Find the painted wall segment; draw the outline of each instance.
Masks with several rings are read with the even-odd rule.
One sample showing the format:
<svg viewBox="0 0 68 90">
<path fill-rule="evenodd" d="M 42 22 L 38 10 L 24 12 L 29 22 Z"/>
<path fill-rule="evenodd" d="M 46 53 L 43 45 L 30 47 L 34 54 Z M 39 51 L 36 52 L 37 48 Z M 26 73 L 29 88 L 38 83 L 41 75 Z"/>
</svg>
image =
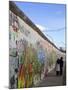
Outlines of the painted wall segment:
<svg viewBox="0 0 68 90">
<path fill-rule="evenodd" d="M 9 13 L 9 74 L 10 72 L 9 77 L 10 88 L 22 88 L 35 86 L 40 80 L 44 78 L 45 74 L 45 70 L 47 69 L 49 70 L 54 64 L 57 57 L 57 53 L 60 52 L 59 56 L 62 53 L 58 50 L 46 40 L 45 40 L 31 27 L 26 23 L 18 16 L 16 15 L 10 10 Z"/>
</svg>

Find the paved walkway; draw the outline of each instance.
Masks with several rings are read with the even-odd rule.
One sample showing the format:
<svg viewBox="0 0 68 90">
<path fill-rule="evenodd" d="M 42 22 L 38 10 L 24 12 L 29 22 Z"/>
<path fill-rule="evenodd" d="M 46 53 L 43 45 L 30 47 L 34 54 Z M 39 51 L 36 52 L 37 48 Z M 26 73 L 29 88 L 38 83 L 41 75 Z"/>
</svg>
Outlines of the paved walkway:
<svg viewBox="0 0 68 90">
<path fill-rule="evenodd" d="M 48 76 L 44 78 L 45 79 L 41 81 L 37 86 L 38 87 L 42 87 L 55 86 L 63 86 L 63 76 L 56 76 L 55 71 L 53 69 L 48 75 Z"/>
</svg>

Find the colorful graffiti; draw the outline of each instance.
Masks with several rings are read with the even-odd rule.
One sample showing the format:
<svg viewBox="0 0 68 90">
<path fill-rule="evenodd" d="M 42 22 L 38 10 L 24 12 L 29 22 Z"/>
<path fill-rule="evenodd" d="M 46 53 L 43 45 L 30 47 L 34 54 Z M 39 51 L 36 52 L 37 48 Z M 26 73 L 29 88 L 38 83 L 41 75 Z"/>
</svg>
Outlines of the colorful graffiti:
<svg viewBox="0 0 68 90">
<path fill-rule="evenodd" d="M 46 64 L 47 68 L 52 66 L 54 63 L 56 57 L 56 53 L 53 51 L 52 50 L 49 54 L 49 50 L 48 52 L 45 44 L 45 48 L 41 43 L 40 45 L 40 42 L 37 38 L 37 42 L 33 44 L 34 43 L 30 43 L 32 42 L 27 38 L 29 36 L 26 34 L 30 34 L 30 31 L 26 29 L 26 26 L 25 25 L 21 25 L 20 21 L 18 16 L 17 16 L 13 13 L 10 10 L 9 17 L 9 24 L 10 22 L 9 26 L 10 24 L 9 29 L 9 35 L 10 39 L 9 37 L 10 43 L 9 41 L 10 47 L 9 45 L 10 57 L 9 55 L 10 59 L 9 61 L 10 66 L 9 68 L 11 75 L 9 76 L 10 88 L 23 88 L 32 87 L 34 86 L 41 80 L 42 74 L 43 73 L 46 71 L 44 69 Z M 10 63 L 13 62 L 12 64 Z"/>
</svg>

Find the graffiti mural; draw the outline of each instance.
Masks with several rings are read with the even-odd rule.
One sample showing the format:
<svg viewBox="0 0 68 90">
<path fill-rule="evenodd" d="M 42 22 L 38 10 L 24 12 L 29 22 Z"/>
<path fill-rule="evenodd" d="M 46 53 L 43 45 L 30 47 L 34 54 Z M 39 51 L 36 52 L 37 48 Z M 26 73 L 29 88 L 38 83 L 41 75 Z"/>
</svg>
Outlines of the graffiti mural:
<svg viewBox="0 0 68 90">
<path fill-rule="evenodd" d="M 18 16 L 16 15 L 10 10 L 9 15 L 9 87 L 12 88 L 25 88 L 32 87 L 36 86 L 37 83 L 39 83 L 39 81 L 45 77 L 45 72 L 49 70 L 53 65 L 55 62 L 57 56 L 56 53 L 56 51 L 52 49 L 54 48 L 49 47 L 49 41 L 47 44 L 47 41 L 43 39 L 40 35 L 27 24 Z"/>
</svg>

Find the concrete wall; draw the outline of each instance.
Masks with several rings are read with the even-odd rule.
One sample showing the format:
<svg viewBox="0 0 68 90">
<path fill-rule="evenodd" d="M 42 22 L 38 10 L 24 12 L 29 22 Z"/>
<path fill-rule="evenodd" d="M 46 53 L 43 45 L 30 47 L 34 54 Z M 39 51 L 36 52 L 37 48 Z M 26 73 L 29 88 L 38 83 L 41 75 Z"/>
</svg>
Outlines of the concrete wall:
<svg viewBox="0 0 68 90">
<path fill-rule="evenodd" d="M 58 50 L 50 43 L 46 40 L 45 40 L 31 27 L 23 21 L 20 17 L 16 15 L 10 10 L 9 15 L 9 53 L 10 51 L 9 56 L 9 69 L 10 75 L 9 73 L 9 78 L 10 80 L 13 75 L 17 74 L 17 78 L 18 82 L 15 83 L 13 87 L 14 88 L 20 88 L 29 87 L 37 84 L 45 75 L 45 70 L 47 69 L 49 70 L 54 65 L 57 58 L 57 56 L 65 55 L 63 53 Z M 15 70 L 16 68 L 18 71 L 16 74 Z M 10 88 L 12 88 L 11 86 L 11 82 L 10 84 Z"/>
</svg>

